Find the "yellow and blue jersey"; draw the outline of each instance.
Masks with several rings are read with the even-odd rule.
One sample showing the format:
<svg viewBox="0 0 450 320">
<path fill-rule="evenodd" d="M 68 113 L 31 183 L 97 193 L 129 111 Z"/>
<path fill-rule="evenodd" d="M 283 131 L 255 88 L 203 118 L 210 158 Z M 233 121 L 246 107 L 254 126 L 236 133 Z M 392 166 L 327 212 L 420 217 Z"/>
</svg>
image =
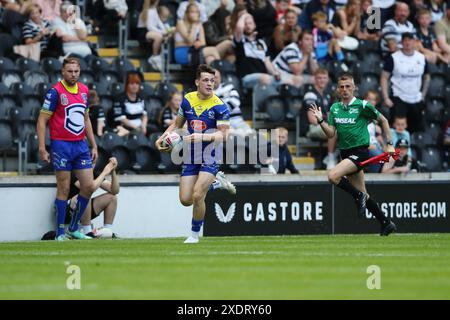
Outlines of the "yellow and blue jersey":
<svg viewBox="0 0 450 320">
<path fill-rule="evenodd" d="M 186 94 L 179 109 L 179 116 L 183 117 L 187 121 L 187 125 L 189 133 L 212 133 L 221 125 L 229 125 L 230 121 L 230 116 L 228 107 L 222 100 L 215 95 L 205 101 L 198 98 L 197 91 Z M 219 168 L 217 161 L 217 157 L 220 153 L 220 148 L 218 149 L 219 153 L 217 156 L 215 148 L 207 148 L 210 142 L 197 143 L 198 147 L 193 144 L 190 145 L 190 150 L 183 158 L 184 165 L 183 166 L 182 176 L 193 175 L 197 175 L 201 170 L 215 175 Z"/>
<path fill-rule="evenodd" d="M 227 105 L 219 98 L 215 95 L 205 101 L 198 98 L 197 91 L 186 94 L 179 109 L 179 115 L 186 119 L 189 133 L 204 133 L 216 129 L 218 125 L 229 125 L 230 121 L 230 114 Z"/>
</svg>

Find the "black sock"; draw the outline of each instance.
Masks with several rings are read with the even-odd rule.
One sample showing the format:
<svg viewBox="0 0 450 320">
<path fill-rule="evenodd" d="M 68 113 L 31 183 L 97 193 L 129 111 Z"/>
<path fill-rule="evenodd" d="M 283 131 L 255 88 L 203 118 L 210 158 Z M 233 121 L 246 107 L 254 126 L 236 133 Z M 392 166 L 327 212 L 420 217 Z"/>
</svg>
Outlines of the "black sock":
<svg viewBox="0 0 450 320">
<path fill-rule="evenodd" d="M 342 177 L 340 181 L 337 185 L 337 187 L 338 187 L 352 195 L 354 199 L 356 199 L 360 196 L 361 192 L 353 186 L 347 178 L 343 177 Z"/>
<path fill-rule="evenodd" d="M 383 214 L 378 204 L 374 199 L 370 198 L 366 201 L 366 206 L 367 208 L 383 226 L 387 225 L 390 221 L 390 219 Z"/>
</svg>

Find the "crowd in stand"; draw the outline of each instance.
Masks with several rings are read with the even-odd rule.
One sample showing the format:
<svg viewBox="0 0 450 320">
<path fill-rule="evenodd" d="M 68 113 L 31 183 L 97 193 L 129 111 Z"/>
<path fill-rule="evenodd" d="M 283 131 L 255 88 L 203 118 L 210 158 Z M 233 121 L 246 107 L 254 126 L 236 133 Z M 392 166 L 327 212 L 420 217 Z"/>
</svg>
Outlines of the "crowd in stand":
<svg viewBox="0 0 450 320">
<path fill-rule="evenodd" d="M 202 63 L 214 65 L 219 60 L 233 66 L 232 70 L 218 70 L 216 93 L 230 106 L 233 131 L 247 135 L 253 131 L 244 120 L 242 100 L 248 93 L 260 86 L 275 86 L 287 85 L 298 89 L 298 96 L 303 100 L 300 114 L 302 126 L 301 134 L 313 140 L 327 140 L 308 108 L 311 103 L 319 104 L 325 116 L 335 98 L 333 86 L 339 73 L 349 71 L 354 73 L 357 80 L 358 94 L 377 106 L 390 120 L 397 140 L 408 144 L 407 157 L 418 157 L 421 150 L 411 151 L 421 133 L 427 134 L 431 126 L 440 129 L 433 131 L 434 147 L 438 146 L 444 162 L 449 160 L 450 62 L 450 0 L 275 0 L 191 0 L 187 1 L 151 0 L 132 1 L 118 0 L 87 0 L 85 22 L 79 18 L 70 1 L 52 0 L 0 1 L 0 55 L 15 60 L 22 55 L 42 59 L 73 55 L 89 63 L 96 50 L 86 41 L 89 34 L 107 34 L 115 30 L 118 19 L 130 19 L 131 13 L 136 13 L 137 18 L 130 30 L 139 31 L 132 35 L 149 44 L 147 57 L 150 69 L 156 71 L 162 70 L 161 45 L 170 43 L 174 63 L 190 68 Z M 122 136 L 136 131 L 148 136 L 167 127 L 175 117 L 183 94 L 171 89 L 166 99 L 159 97 L 162 109 L 149 106 L 149 100 L 142 95 L 143 80 L 139 73 L 132 73 L 117 81 L 124 83 L 122 95 L 113 96 L 112 107 L 104 111 L 103 94 L 93 91 L 91 97 L 95 131 L 100 137 L 105 132 L 114 132 Z M 382 152 L 384 143 L 378 125 L 374 122 L 369 128 L 372 137 L 370 149 L 373 156 Z M 332 168 L 337 160 L 336 141 L 328 139 L 327 144 L 326 168 Z M 237 83 L 225 79 L 231 73 L 238 79 Z M 370 172 L 382 172 L 384 167 L 370 167 Z"/>
</svg>

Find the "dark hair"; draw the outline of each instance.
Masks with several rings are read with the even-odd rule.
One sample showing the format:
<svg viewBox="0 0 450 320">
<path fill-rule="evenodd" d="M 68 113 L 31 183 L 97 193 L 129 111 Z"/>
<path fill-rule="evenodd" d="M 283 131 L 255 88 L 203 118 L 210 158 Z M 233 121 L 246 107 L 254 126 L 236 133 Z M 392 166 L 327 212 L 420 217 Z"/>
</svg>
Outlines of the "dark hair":
<svg viewBox="0 0 450 320">
<path fill-rule="evenodd" d="M 202 64 L 198 66 L 196 73 L 196 79 L 200 79 L 201 77 L 201 73 L 208 73 L 214 75 L 215 75 L 215 70 L 209 66 L 205 64 Z"/>
<path fill-rule="evenodd" d="M 303 30 L 298 36 L 297 42 L 302 41 L 304 37 L 304 36 L 309 35 L 313 36 L 312 32 L 309 30 Z"/>
<path fill-rule="evenodd" d="M 64 69 L 65 65 L 70 64 L 78 64 L 79 68 L 80 66 L 81 68 L 80 61 L 78 58 L 72 57 L 67 57 L 69 58 L 65 58 L 63 61 L 62 67 L 63 67 Z"/>
</svg>

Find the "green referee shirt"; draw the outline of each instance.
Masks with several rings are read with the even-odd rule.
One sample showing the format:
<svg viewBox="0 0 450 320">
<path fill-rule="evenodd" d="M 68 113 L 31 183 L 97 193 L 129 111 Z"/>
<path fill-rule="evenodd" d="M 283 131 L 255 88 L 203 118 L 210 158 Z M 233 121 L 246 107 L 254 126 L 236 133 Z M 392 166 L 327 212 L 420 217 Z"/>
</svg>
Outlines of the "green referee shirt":
<svg viewBox="0 0 450 320">
<path fill-rule="evenodd" d="M 379 111 L 367 101 L 354 97 L 346 107 L 340 101 L 333 104 L 330 109 L 329 118 L 329 124 L 336 127 L 336 131 L 338 140 L 338 146 L 340 150 L 345 150 L 362 146 L 368 146 L 370 141 L 369 133 L 367 127 L 369 120 L 377 120 L 379 117 Z"/>
</svg>

